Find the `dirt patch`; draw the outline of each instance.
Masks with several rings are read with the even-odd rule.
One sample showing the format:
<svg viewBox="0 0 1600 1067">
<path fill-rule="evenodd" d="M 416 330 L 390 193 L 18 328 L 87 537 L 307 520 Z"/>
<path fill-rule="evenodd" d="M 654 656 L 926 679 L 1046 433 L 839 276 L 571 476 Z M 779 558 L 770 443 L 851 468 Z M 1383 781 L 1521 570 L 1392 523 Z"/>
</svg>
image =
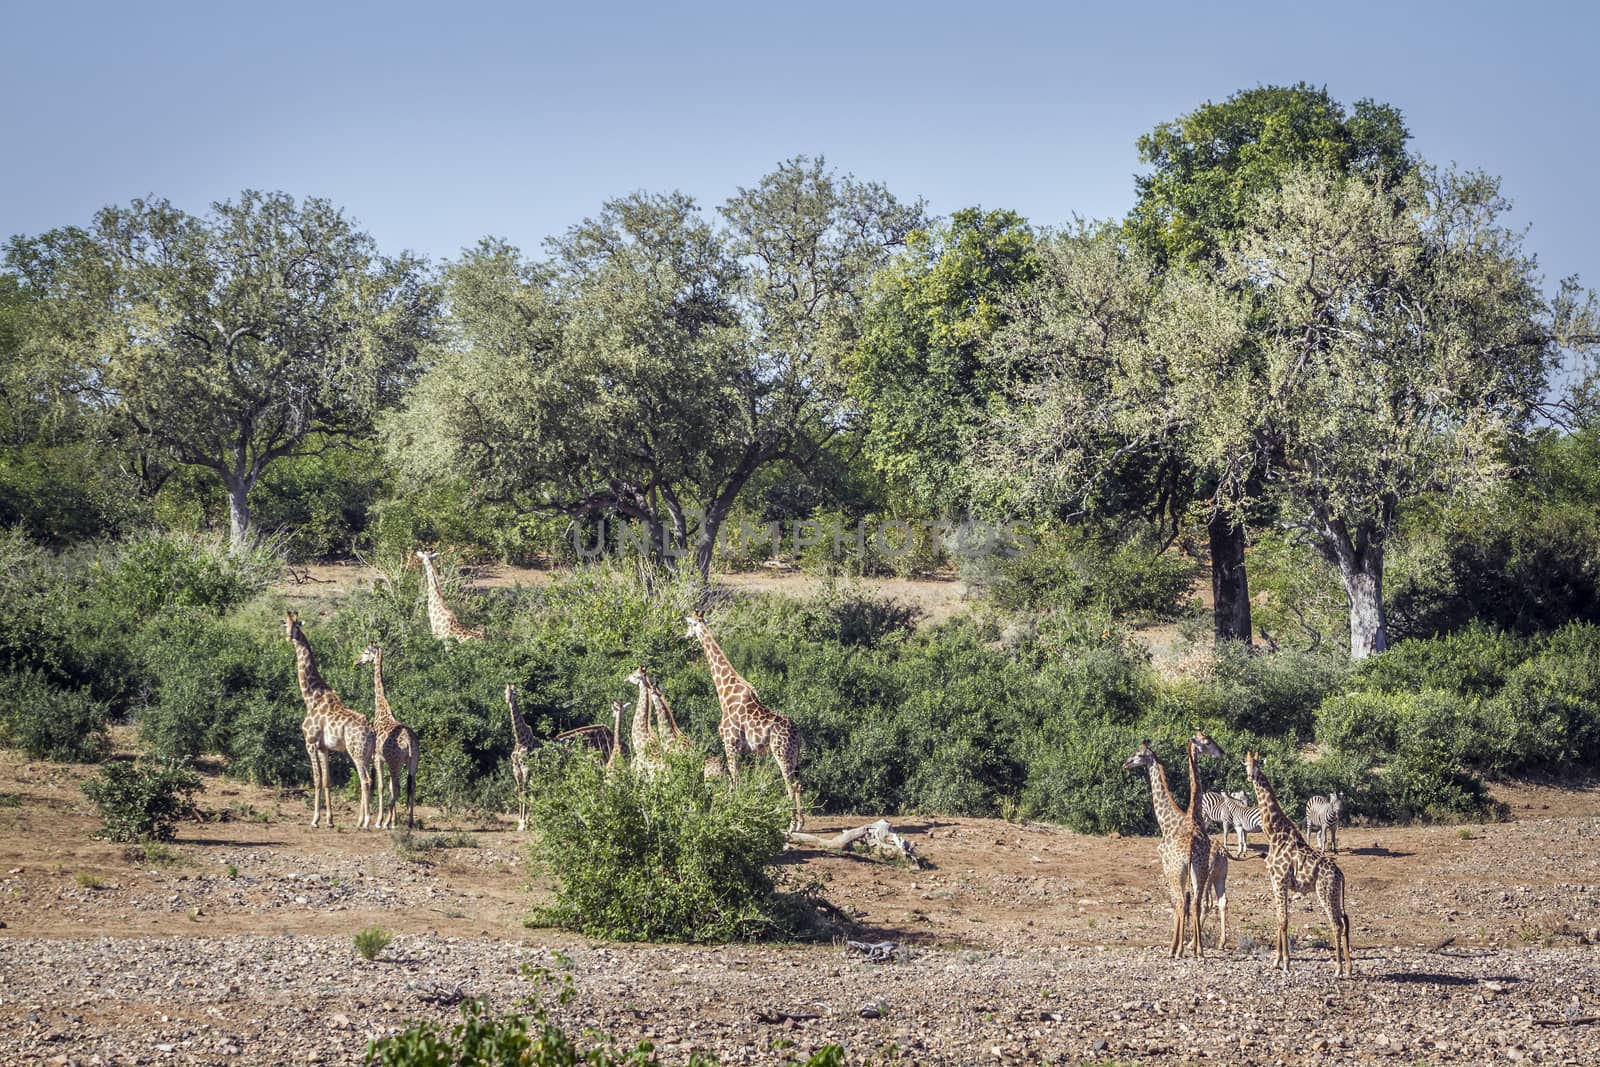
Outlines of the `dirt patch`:
<svg viewBox="0 0 1600 1067">
<path fill-rule="evenodd" d="M 388 833 L 353 829 L 349 800 L 338 801 L 339 828 L 312 830 L 305 794 L 261 789 L 208 776 L 202 803 L 208 821 L 182 826 L 174 866 L 153 866 L 91 836 L 98 823 L 78 787 L 88 770 L 0 755 L 0 1061 L 203 1062 L 357 1062 L 366 1040 L 418 1015 L 449 1018 L 455 996 L 485 993 L 507 1008 L 529 989 L 521 964 L 554 965 L 553 949 L 573 957 L 579 997 L 566 1011 L 570 1021 L 668 1045 L 679 1062 L 694 1047 L 736 1062 L 783 1062 L 782 1039 L 802 1050 L 837 1039 L 861 1061 L 892 1046 L 912 1062 L 1125 1058 L 1168 1063 L 1203 1053 L 1216 1062 L 1356 1062 L 1404 1053 L 1405 1062 L 1482 1062 L 1513 1051 L 1534 1062 L 1595 1062 L 1596 1026 L 1567 1024 L 1600 1008 L 1600 791 L 1513 785 L 1496 789 L 1513 816 L 1503 823 L 1457 827 L 1346 827 L 1340 838 L 1354 926 L 1357 980 L 1333 984 L 1324 930 L 1308 904 L 1293 905 L 1297 977 L 1285 980 L 1270 970 L 1270 911 L 1260 843 L 1231 867 L 1229 945 L 1202 964 L 1164 959 L 1168 917 L 1152 838 L 1087 837 L 1049 826 L 971 819 L 895 819 L 933 866 L 918 871 L 846 856 L 792 851 L 782 867 L 823 883 L 827 897 L 856 916 L 865 938 L 899 942 L 898 962 L 871 965 L 835 946 L 614 948 L 523 925 L 529 906 L 547 891 L 527 882 L 522 839 L 507 819 L 455 821 L 426 806 L 408 847 Z M 373 924 L 400 935 L 378 965 L 356 959 L 350 936 Z M 807 827 L 821 834 L 861 823 L 861 817 L 815 817 Z M 778 1026 L 755 1021 L 776 1011 L 818 1017 Z M 883 1018 L 862 1019 L 860 1009 L 882 1000 Z"/>
</svg>

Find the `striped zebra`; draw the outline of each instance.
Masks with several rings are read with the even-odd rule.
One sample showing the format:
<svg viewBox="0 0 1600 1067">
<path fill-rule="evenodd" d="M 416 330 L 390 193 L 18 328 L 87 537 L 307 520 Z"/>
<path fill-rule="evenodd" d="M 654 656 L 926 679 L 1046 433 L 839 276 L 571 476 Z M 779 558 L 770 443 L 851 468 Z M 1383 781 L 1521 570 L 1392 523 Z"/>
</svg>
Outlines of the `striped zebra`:
<svg viewBox="0 0 1600 1067">
<path fill-rule="evenodd" d="M 1315 795 L 1308 800 L 1305 817 L 1305 836 L 1309 840 L 1315 828 L 1317 836 L 1317 848 L 1337 853 L 1337 832 L 1344 808 L 1344 798 L 1341 790 L 1325 795 Z"/>
<path fill-rule="evenodd" d="M 1260 831 L 1262 826 L 1259 807 L 1250 806 L 1246 793 L 1240 791 L 1235 793 L 1207 792 L 1202 794 L 1200 812 L 1204 824 L 1209 828 L 1211 824 L 1217 824 L 1222 829 L 1223 847 L 1227 848 L 1228 834 L 1231 828 L 1238 836 L 1238 850 L 1234 858 L 1244 858 L 1247 853 L 1247 833 L 1253 831 Z"/>
</svg>

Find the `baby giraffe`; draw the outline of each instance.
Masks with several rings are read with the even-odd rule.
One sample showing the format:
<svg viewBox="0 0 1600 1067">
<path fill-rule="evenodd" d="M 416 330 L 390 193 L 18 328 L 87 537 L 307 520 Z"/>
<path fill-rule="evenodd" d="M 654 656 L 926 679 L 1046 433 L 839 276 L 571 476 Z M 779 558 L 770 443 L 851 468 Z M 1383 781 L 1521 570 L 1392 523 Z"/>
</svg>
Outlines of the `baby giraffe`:
<svg viewBox="0 0 1600 1067">
<path fill-rule="evenodd" d="M 1285 815 L 1262 771 L 1259 753 L 1251 752 L 1244 757 L 1247 776 L 1255 790 L 1269 844 L 1266 858 L 1277 925 L 1275 966 L 1286 972 L 1290 970 L 1288 927 L 1289 896 L 1314 892 L 1325 913 L 1334 938 L 1336 974 L 1342 978 L 1351 974 L 1350 921 L 1345 905 L 1343 873 L 1329 854 L 1313 848 L 1304 839 L 1293 821 Z"/>
</svg>

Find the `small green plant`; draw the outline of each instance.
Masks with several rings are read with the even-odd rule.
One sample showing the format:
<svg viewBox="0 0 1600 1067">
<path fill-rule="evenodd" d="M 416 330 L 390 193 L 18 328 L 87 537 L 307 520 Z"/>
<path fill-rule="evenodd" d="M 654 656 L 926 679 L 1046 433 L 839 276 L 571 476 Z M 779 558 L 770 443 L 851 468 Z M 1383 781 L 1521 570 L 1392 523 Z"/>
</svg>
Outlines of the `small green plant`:
<svg viewBox="0 0 1600 1067">
<path fill-rule="evenodd" d="M 135 844 L 125 851 L 124 855 L 129 861 L 142 864 L 148 867 L 161 868 L 175 866 L 183 862 L 182 855 L 174 849 L 157 841 L 146 840 Z"/>
<path fill-rule="evenodd" d="M 90 871 L 79 871 L 75 876 L 75 882 L 80 887 L 91 890 L 98 890 L 104 887 L 106 883 L 104 878 L 97 873 Z"/>
<path fill-rule="evenodd" d="M 0 808 L 20 808 L 22 805 L 22 799 L 19 795 L 6 793 L 0 793 Z"/>
<path fill-rule="evenodd" d="M 97 777 L 83 784 L 83 791 L 95 805 L 105 823 L 100 835 L 113 842 L 166 842 L 174 839 L 178 820 L 194 815 L 193 797 L 201 789 L 201 779 L 184 760 L 161 760 L 132 764 L 119 762 L 105 765 Z"/>
<path fill-rule="evenodd" d="M 369 927 L 355 934 L 353 940 L 357 954 L 363 959 L 370 962 L 375 960 L 392 941 L 392 936 L 390 932 L 380 927 Z"/>
<path fill-rule="evenodd" d="M 236 864 L 229 862 L 225 868 L 225 876 L 231 880 L 238 878 L 239 870 Z"/>
</svg>

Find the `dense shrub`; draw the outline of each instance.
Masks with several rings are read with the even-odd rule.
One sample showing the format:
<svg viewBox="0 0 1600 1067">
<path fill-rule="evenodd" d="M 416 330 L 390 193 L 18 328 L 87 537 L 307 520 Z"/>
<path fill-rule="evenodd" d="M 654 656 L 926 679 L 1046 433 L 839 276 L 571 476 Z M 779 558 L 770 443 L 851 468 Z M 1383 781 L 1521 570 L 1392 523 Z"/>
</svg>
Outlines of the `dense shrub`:
<svg viewBox="0 0 1600 1067">
<path fill-rule="evenodd" d="M 534 865 L 555 879 L 555 899 L 536 918 L 592 936 L 618 940 L 725 941 L 794 933 L 793 917 L 778 895 L 769 865 L 780 855 L 790 810 L 781 787 L 761 772 L 743 775 L 738 784 L 705 781 L 699 760 L 674 758 L 664 773 L 648 778 L 628 770 L 608 774 L 589 752 L 554 745 L 538 753 L 529 807 Z"/>
<path fill-rule="evenodd" d="M 992 590 L 996 603 L 1007 608 L 1037 610 L 1049 608 L 1076 610 L 1100 606 L 1116 617 L 1133 616 L 1148 619 L 1175 619 L 1189 609 L 1198 568 L 1193 561 L 1165 550 L 1153 531 L 1141 528 L 1105 536 L 1076 527 L 1045 531 L 1003 565 Z"/>
<path fill-rule="evenodd" d="M 105 823 L 101 835 L 114 842 L 169 841 L 174 838 L 177 821 L 194 813 L 193 796 L 201 787 L 200 777 L 181 759 L 136 763 L 115 762 L 105 765 L 97 777 L 83 784 L 83 791 L 95 805 Z"/>
<path fill-rule="evenodd" d="M 104 757 L 109 748 L 106 707 L 87 690 L 60 688 L 39 671 L 25 670 L 0 675 L 0 743 L 21 748 L 32 757 L 67 762 L 94 762 Z"/>
<path fill-rule="evenodd" d="M 1350 668 L 1338 651 L 1302 652 L 1285 651 L 1269 655 L 1254 654 L 1237 642 L 1222 642 L 1217 649 L 1214 666 L 1206 687 L 1214 704 L 1213 713 L 1237 729 L 1263 734 L 1307 738 L 1312 734 L 1318 710 L 1325 696 L 1343 681 Z"/>
<path fill-rule="evenodd" d="M 1478 623 L 1438 639 L 1401 641 L 1385 652 L 1365 660 L 1350 680 L 1353 688 L 1381 692 L 1418 691 L 1432 689 L 1476 696 L 1486 695 L 1500 689 L 1510 672 L 1528 657 L 1531 645 L 1525 640 Z"/>
<path fill-rule="evenodd" d="M 163 755 L 193 757 L 206 753 L 235 754 L 235 743 L 256 745 L 241 726 L 247 717 L 260 726 L 264 709 L 280 704 L 291 707 L 299 704 L 291 652 L 279 629 L 267 633 L 265 619 L 252 618 L 250 626 L 216 619 L 205 612 L 188 611 L 164 614 L 141 626 L 131 642 L 135 660 L 152 687 L 147 705 L 140 713 L 141 736 L 155 751 Z M 262 780 L 280 777 L 270 772 Z"/>
<path fill-rule="evenodd" d="M 102 585 L 102 591 L 133 617 L 143 618 L 171 608 L 203 609 L 217 615 L 224 614 L 262 590 L 282 569 L 275 545 L 262 541 L 243 551 L 231 550 L 225 538 L 166 532 L 142 534 L 118 546 Z"/>
</svg>

